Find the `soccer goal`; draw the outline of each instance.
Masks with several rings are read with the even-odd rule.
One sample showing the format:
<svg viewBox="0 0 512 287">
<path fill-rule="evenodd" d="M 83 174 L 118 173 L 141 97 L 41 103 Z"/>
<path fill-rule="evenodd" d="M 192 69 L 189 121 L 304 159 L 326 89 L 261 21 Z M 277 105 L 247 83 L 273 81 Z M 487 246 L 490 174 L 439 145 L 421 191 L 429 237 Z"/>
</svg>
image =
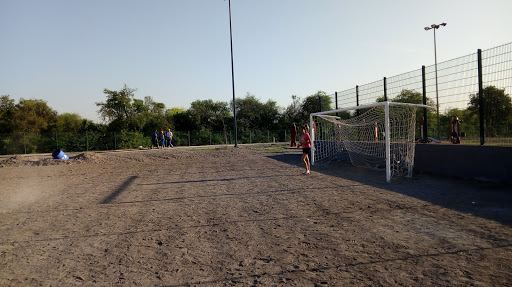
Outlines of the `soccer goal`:
<svg viewBox="0 0 512 287">
<path fill-rule="evenodd" d="M 381 102 L 372 104 L 310 114 L 310 120 L 312 144 L 311 164 L 335 159 L 348 160 L 355 166 L 377 168 L 386 168 L 386 181 L 390 182 L 392 177 L 400 176 L 411 177 L 414 165 L 416 108 L 433 108 L 429 106 L 413 104 L 390 102 Z M 349 119 L 342 119 L 339 113 L 343 113 Z"/>
</svg>

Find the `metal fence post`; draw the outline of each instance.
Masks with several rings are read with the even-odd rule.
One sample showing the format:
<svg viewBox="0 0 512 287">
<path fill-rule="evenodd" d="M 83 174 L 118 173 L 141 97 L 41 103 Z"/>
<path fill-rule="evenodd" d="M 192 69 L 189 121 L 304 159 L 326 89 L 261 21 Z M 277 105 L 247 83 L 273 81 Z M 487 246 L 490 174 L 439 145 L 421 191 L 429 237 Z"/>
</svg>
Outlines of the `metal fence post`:
<svg viewBox="0 0 512 287">
<path fill-rule="evenodd" d="M 425 67 L 423 64 L 422 69 L 422 81 L 423 101 L 423 105 L 426 105 L 427 103 L 426 90 L 426 74 Z M 428 137 L 427 130 L 428 132 L 427 125 L 427 108 L 423 108 L 424 120 L 423 129 L 424 129 L 423 133 L 425 142 L 427 142 L 426 140 Z"/>
<path fill-rule="evenodd" d="M 384 77 L 383 80 L 384 96 L 384 101 L 387 101 L 387 86 L 386 77 Z"/>
<path fill-rule="evenodd" d="M 59 149 L 58 138 L 58 133 L 56 129 L 55 133 L 56 135 L 55 140 L 56 138 L 56 148 Z"/>
<path fill-rule="evenodd" d="M 86 131 L 86 151 L 89 151 L 89 146 L 88 135 L 88 131 Z"/>
<path fill-rule="evenodd" d="M 356 106 L 359 106 L 359 87 L 360 86 L 356 85 Z M 356 115 L 359 115 L 359 109 L 356 110 Z"/>
<path fill-rule="evenodd" d="M 26 142 L 25 131 L 24 133 L 24 147 L 25 155 L 27 153 Z"/>
<path fill-rule="evenodd" d="M 114 150 L 118 149 L 117 148 L 117 143 L 116 132 L 115 131 L 113 132 L 114 138 Z"/>
<path fill-rule="evenodd" d="M 483 83 L 482 68 L 482 50 L 478 49 L 477 53 L 478 61 L 478 116 L 480 119 L 480 145 L 484 145 L 485 143 L 485 133 L 484 118 L 485 114 L 484 111 L 485 99 Z"/>
<path fill-rule="evenodd" d="M 335 109 L 338 109 L 338 92 L 335 92 Z M 286 129 L 285 131 L 285 142 L 286 140 Z M 336 116 L 338 116 L 338 112 L 336 112 Z"/>
<path fill-rule="evenodd" d="M 485 141 L 485 137 L 484 116 L 484 110 L 485 100 L 483 90 L 483 86 L 482 65 L 482 60 L 481 49 L 477 49 L 478 67 L 478 81 L 479 97 L 478 102 L 479 100 L 479 113 L 480 135 L 480 145 L 484 145 Z"/>
<path fill-rule="evenodd" d="M 189 130 L 188 133 L 188 142 L 189 144 L 187 145 L 191 146 L 191 134 Z"/>
</svg>

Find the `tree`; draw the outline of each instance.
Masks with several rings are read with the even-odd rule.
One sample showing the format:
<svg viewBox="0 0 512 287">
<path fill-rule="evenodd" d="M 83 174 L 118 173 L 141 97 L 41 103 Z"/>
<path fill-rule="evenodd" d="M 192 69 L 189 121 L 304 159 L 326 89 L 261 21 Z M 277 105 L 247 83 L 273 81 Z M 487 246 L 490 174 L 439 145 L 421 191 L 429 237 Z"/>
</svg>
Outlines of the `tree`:
<svg viewBox="0 0 512 287">
<path fill-rule="evenodd" d="M 144 99 L 144 110 L 141 115 L 144 117 L 145 121 L 144 131 L 148 133 L 152 132 L 156 129 L 167 129 L 171 127 L 169 122 L 166 116 L 166 108 L 163 103 L 155 102 L 152 97 L 146 96 Z"/>
<path fill-rule="evenodd" d="M 323 91 L 319 91 L 313 95 L 306 97 L 303 102 L 301 106 L 302 110 L 302 112 L 308 115 L 316 112 L 332 110 L 331 106 L 332 102 L 332 101 L 331 97 L 324 92 Z"/>
<path fill-rule="evenodd" d="M 115 131 L 139 131 L 143 130 L 147 132 L 155 129 L 166 128 L 170 127 L 165 115 L 166 108 L 164 104 L 156 102 L 151 97 L 147 96 L 142 100 L 134 98 L 135 89 L 131 89 L 125 86 L 119 91 L 104 89 L 104 92 L 107 96 L 107 101 L 95 103 L 100 108 L 98 112 L 103 120 L 107 120 L 109 129 Z"/>
<path fill-rule="evenodd" d="M 62 132 L 78 133 L 82 129 L 83 121 L 84 119 L 79 116 L 78 114 L 74 113 L 65 113 L 63 114 L 57 115 L 56 120 L 56 127 L 57 131 Z"/>
<path fill-rule="evenodd" d="M 14 99 L 10 99 L 8 95 L 4 95 L 0 97 L 0 133 L 5 133 L 12 132 L 13 128 L 12 123 L 12 114 L 14 110 L 15 106 L 15 102 Z"/>
<path fill-rule="evenodd" d="M 128 121 L 133 115 L 132 104 L 132 100 L 134 96 L 135 89 L 128 88 L 125 83 L 123 88 L 119 91 L 104 89 L 103 93 L 107 95 L 107 100 L 104 102 L 99 102 L 95 104 L 100 108 L 98 112 L 103 120 L 106 120 L 111 128 L 116 129 L 127 129 L 129 125 Z"/>
<path fill-rule="evenodd" d="M 130 122 L 130 129 L 139 131 L 144 128 L 147 123 L 148 119 L 148 113 L 149 109 L 148 106 L 146 106 L 142 100 L 134 98 L 133 100 L 132 107 L 133 115 L 132 113 L 132 118 Z"/>
<path fill-rule="evenodd" d="M 246 97 L 241 99 L 236 100 L 237 126 L 241 129 L 265 129 L 263 130 L 275 129 L 279 114 L 279 109 L 275 101 L 269 100 L 265 103 L 261 103 L 254 95 L 247 93 Z"/>
<path fill-rule="evenodd" d="M 313 95 L 309 96 L 305 98 L 301 105 L 301 114 L 299 119 L 297 123 L 298 126 L 302 126 L 303 124 L 308 123 L 309 125 L 309 118 L 311 113 L 316 113 L 316 112 L 332 110 L 331 103 L 332 105 L 332 98 L 323 91 L 319 91 Z"/>
<path fill-rule="evenodd" d="M 176 126 L 174 118 L 174 114 L 175 115 L 179 113 L 184 113 L 186 110 L 184 108 L 172 107 L 174 108 L 167 109 L 165 112 L 165 116 L 166 120 L 169 124 L 169 126 L 172 130 L 176 130 Z"/>
<path fill-rule="evenodd" d="M 238 129 L 257 129 L 255 128 L 260 125 L 258 123 L 259 119 L 259 113 L 258 109 L 261 105 L 261 102 L 253 95 L 247 92 L 245 98 L 237 99 L 236 101 L 236 105 L 237 125 Z"/>
<path fill-rule="evenodd" d="M 48 106 L 46 101 L 35 99 L 26 100 L 21 98 L 18 103 L 14 108 L 12 115 L 12 119 L 13 131 L 24 132 L 34 132 L 49 131 L 54 125 L 56 121 L 57 112 L 53 110 Z"/>
<path fill-rule="evenodd" d="M 486 136 L 497 136 L 501 127 L 509 123 L 512 118 L 512 101 L 509 95 L 505 93 L 505 89 L 501 89 L 494 86 L 489 86 L 483 89 L 484 109 L 484 120 Z M 470 101 L 468 105 L 468 110 L 475 114 L 479 114 L 480 105 L 479 102 L 479 93 L 470 95 Z"/>
<path fill-rule="evenodd" d="M 281 116 L 279 107 L 278 106 L 276 101 L 272 100 L 268 100 L 263 106 L 262 109 L 261 124 L 262 124 L 261 128 L 265 128 L 265 127 L 272 130 L 275 130 L 279 121 Z"/>
<path fill-rule="evenodd" d="M 183 111 L 179 111 L 175 113 L 172 117 L 174 125 L 176 131 L 187 131 L 196 130 L 200 127 L 197 125 L 198 121 L 195 117 L 190 110 L 185 110 Z"/>
<path fill-rule="evenodd" d="M 292 95 L 292 102 L 289 106 L 285 108 L 283 112 L 283 116 L 286 120 L 286 125 L 291 125 L 291 123 L 296 122 L 300 119 L 300 115 L 301 111 L 300 106 L 301 108 L 300 99 L 297 95 Z"/>
<path fill-rule="evenodd" d="M 226 119 L 230 117 L 228 103 L 226 102 L 215 102 L 210 99 L 208 100 L 198 100 L 191 103 L 191 108 L 188 110 L 194 115 L 193 118 L 197 120 L 197 126 L 202 130 L 226 130 Z"/>
</svg>

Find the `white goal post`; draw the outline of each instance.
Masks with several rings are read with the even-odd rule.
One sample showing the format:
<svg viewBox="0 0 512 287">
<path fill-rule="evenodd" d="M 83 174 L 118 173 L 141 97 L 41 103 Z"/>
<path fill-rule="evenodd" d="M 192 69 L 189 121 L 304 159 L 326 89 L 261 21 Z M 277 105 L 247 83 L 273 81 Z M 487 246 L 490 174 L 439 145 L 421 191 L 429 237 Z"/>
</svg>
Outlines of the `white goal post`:
<svg viewBox="0 0 512 287">
<path fill-rule="evenodd" d="M 416 113 L 416 108 L 433 108 L 425 105 L 391 102 L 386 101 L 365 105 L 315 113 L 310 115 L 311 139 L 312 143 L 310 164 L 314 165 L 316 161 L 331 160 L 338 157 L 350 160 L 353 165 L 377 168 L 385 166 L 386 174 L 386 181 L 390 183 L 392 176 L 402 176 L 411 177 L 414 163 L 414 156 Z M 352 113 L 349 119 L 343 119 L 335 114 L 343 112 Z"/>
</svg>

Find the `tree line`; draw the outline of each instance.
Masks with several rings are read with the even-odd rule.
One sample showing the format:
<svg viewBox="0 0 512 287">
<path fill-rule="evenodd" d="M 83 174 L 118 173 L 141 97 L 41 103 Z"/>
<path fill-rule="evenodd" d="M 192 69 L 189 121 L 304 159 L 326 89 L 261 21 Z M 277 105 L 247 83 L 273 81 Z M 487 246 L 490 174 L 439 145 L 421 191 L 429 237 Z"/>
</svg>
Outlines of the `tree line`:
<svg viewBox="0 0 512 287">
<path fill-rule="evenodd" d="M 43 134 L 61 135 L 66 133 L 80 135 L 87 133 L 108 134 L 117 132 L 116 139 L 116 147 L 130 147 L 143 141 L 140 137 L 149 137 L 152 131 L 169 128 L 173 131 L 186 131 L 203 132 L 210 131 L 221 132 L 216 136 L 224 138 L 222 142 L 226 143 L 228 135 L 233 129 L 233 102 L 214 101 L 210 99 L 193 101 L 188 109 L 172 107 L 168 108 L 162 103 L 157 102 L 148 96 L 142 99 L 136 98 L 136 90 L 125 85 L 119 90 L 104 89 L 105 101 L 97 102 L 98 114 L 105 123 L 96 123 L 73 113 L 59 114 L 40 99 L 20 99 L 17 103 L 7 95 L 0 96 L 0 153 L 5 153 L 7 146 L 17 144 L 6 135 L 18 133 Z M 299 126 L 308 122 L 310 113 L 334 109 L 331 97 L 321 90 L 302 99 L 292 95 L 292 103 L 286 107 L 279 107 L 273 99 L 262 103 L 255 95 L 248 93 L 242 98 L 236 99 L 237 129 L 240 133 L 262 130 L 288 130 L 294 121 Z M 489 86 L 484 89 L 484 119 L 486 136 L 495 136 L 503 134 L 503 130 L 512 131 L 512 104 L 511 99 L 504 89 Z M 452 109 L 441 115 L 441 134 L 449 134 L 449 123 L 452 116 L 458 116 L 462 121 L 461 129 L 471 126 L 479 127 L 479 93 L 469 95 L 469 102 L 466 109 Z M 393 101 L 419 104 L 423 102 L 422 94 L 416 91 L 404 89 Z M 39 151 L 41 144 L 33 143 L 42 139 L 33 136 L 27 152 L 27 139 L 23 138 L 26 153 Z M 428 120 L 429 132 L 437 126 L 435 111 L 428 110 Z M 341 118 L 348 118 L 355 115 L 342 112 Z M 427 104 L 434 107 L 435 102 L 427 97 Z M 417 112 L 417 122 L 423 115 L 423 110 Z M 100 136 L 90 141 L 102 141 Z M 375 100 L 384 101 L 383 97 Z"/>
<path fill-rule="evenodd" d="M 69 134 L 87 136 L 87 141 L 91 143 L 100 141 L 115 132 L 116 148 L 132 147 L 145 144 L 152 131 L 170 128 L 172 131 L 191 132 L 202 132 L 215 131 L 220 138 L 216 142 L 226 143 L 230 133 L 233 129 L 233 102 L 206 100 L 195 100 L 188 109 L 174 107 L 170 108 L 148 96 L 143 99 L 136 97 L 136 90 L 125 85 L 119 90 L 104 89 L 105 100 L 95 103 L 103 123 L 97 123 L 83 118 L 75 113 L 58 113 L 48 105 L 46 101 L 39 99 L 20 99 L 17 103 L 7 95 L 0 96 L 0 153 L 5 153 L 9 146 L 23 145 L 27 153 L 40 151 L 56 145 L 50 141 L 58 141 L 60 146 L 65 140 L 64 136 Z M 236 99 L 237 129 L 243 136 L 244 132 L 268 130 L 288 130 L 292 123 L 303 124 L 309 121 L 309 113 L 332 109 L 332 98 L 322 90 L 303 99 L 292 95 L 292 104 L 285 108 L 279 107 L 274 100 L 263 102 L 248 92 L 245 97 Z M 73 146 L 69 143 L 67 148 L 73 150 L 85 147 L 82 139 L 76 138 L 77 143 Z M 95 149 L 110 149 L 106 143 Z M 35 134 L 45 135 L 50 138 L 44 140 Z M 18 140 L 12 140 L 12 134 L 17 134 Z M 19 137 L 23 134 L 23 143 Z M 111 139 L 102 140 L 110 143 Z M 38 142 L 47 141 L 46 145 Z M 29 133 L 31 138 L 27 139 Z"/>
<path fill-rule="evenodd" d="M 18 103 L 8 95 L 0 96 L 0 134 L 19 132 L 50 132 L 54 131 L 78 133 L 87 131 L 135 131 L 149 134 L 156 129 L 170 128 L 174 130 L 184 131 L 211 130 L 219 131 L 233 129 L 232 102 L 214 101 L 210 99 L 193 101 L 188 109 L 174 107 L 168 108 L 162 103 L 154 101 L 152 97 L 147 96 L 142 99 L 136 98 L 135 94 L 136 90 L 125 86 L 119 90 L 104 89 L 105 101 L 97 102 L 98 114 L 105 123 L 96 123 L 73 113 L 66 113 L 60 114 L 47 105 L 46 101 L 39 99 L 20 99 Z M 292 96 L 293 103 L 285 108 L 279 107 L 275 101 L 271 100 L 264 102 L 260 101 L 256 96 L 249 93 L 243 98 L 236 99 L 237 127 L 242 130 L 274 130 L 288 128 L 292 122 L 303 123 L 309 121 L 309 113 L 320 111 L 320 104 L 323 110 L 331 110 L 332 100 L 323 90 L 302 100 L 298 97 Z"/>
</svg>

